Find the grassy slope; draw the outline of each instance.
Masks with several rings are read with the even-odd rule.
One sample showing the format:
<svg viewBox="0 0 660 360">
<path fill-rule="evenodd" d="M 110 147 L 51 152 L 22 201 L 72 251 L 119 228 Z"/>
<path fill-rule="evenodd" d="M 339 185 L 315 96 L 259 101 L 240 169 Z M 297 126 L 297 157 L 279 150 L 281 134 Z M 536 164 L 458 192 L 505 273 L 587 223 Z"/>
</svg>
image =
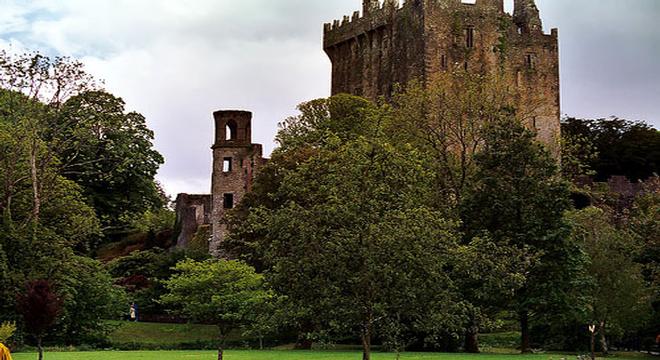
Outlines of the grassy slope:
<svg viewBox="0 0 660 360">
<path fill-rule="evenodd" d="M 215 326 L 209 325 L 173 324 L 139 323 L 129 322 L 112 322 L 112 324 L 118 326 L 117 329 L 110 334 L 110 341 L 113 343 L 130 343 L 153 344 L 175 344 L 199 341 L 214 341 L 217 337 L 217 331 Z"/>
<path fill-rule="evenodd" d="M 89 359 L 100 360 L 190 360 L 198 359 L 203 360 L 212 360 L 217 358 L 216 352 L 208 351 L 175 351 L 171 352 L 85 352 L 75 353 L 49 353 L 44 357 L 49 360 L 85 360 Z M 361 352 L 319 352 L 287 351 L 227 351 L 225 356 L 227 360 L 361 360 Z M 404 360 L 470 360 L 474 359 L 483 360 L 558 360 L 562 358 L 573 359 L 575 357 L 568 357 L 552 354 L 526 355 L 502 355 L 482 354 L 478 355 L 464 354 L 437 354 L 405 353 L 400 358 Z M 397 357 L 393 354 L 379 353 L 374 353 L 372 359 L 377 360 L 393 360 Z M 14 360 L 31 360 L 36 359 L 35 354 L 18 353 L 14 355 Z"/>
</svg>

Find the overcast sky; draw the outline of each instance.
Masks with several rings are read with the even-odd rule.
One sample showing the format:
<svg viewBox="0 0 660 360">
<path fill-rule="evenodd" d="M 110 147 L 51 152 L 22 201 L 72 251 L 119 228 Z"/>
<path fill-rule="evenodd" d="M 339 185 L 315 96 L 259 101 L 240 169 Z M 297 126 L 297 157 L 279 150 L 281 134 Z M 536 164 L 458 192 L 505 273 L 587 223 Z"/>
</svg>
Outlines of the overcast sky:
<svg viewBox="0 0 660 360">
<path fill-rule="evenodd" d="M 296 113 L 295 107 L 299 102 L 330 95 L 330 64 L 322 49 L 322 24 L 362 8 L 359 0 L 0 0 L 0 48 L 20 51 L 27 49 L 54 55 L 68 55 L 81 58 L 93 75 L 106 81 L 106 89 L 124 99 L 129 108 L 145 115 L 156 136 L 155 145 L 167 160 L 158 177 L 170 195 L 180 192 L 208 193 L 210 188 L 211 155 L 210 146 L 213 140 L 212 112 L 219 109 L 243 109 L 253 111 L 253 141 L 264 144 L 267 153 L 271 152 L 278 121 Z M 615 115 L 629 119 L 644 120 L 660 128 L 660 0 L 537 0 L 546 32 L 555 27 L 559 28 L 561 53 L 562 111 L 565 115 L 594 118 Z M 508 0 L 507 9 L 513 8 Z"/>
</svg>

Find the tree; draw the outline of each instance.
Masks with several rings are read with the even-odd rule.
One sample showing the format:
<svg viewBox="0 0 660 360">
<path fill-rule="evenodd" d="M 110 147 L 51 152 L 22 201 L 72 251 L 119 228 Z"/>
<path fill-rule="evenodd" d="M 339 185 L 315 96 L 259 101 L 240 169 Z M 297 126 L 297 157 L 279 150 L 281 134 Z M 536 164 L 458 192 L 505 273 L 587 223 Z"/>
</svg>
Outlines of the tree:
<svg viewBox="0 0 660 360">
<path fill-rule="evenodd" d="M 585 158 L 586 162 L 596 173 L 596 180 L 601 181 L 606 181 L 612 176 L 619 175 L 626 176 L 632 181 L 645 180 L 660 172 L 660 132 L 645 122 L 637 122 L 614 117 L 607 119 L 600 119 L 594 120 L 570 118 L 564 120 L 562 124 L 563 139 L 590 139 L 598 155 L 597 157 L 589 156 Z"/>
<path fill-rule="evenodd" d="M 361 135 L 372 134 L 374 124 L 380 121 L 373 118 L 377 110 L 373 104 L 362 98 L 344 94 L 339 94 L 326 99 L 318 99 L 303 103 L 298 106 L 300 114 L 286 119 L 281 123 L 276 139 L 278 146 L 273 152 L 269 161 L 260 171 L 254 182 L 253 188 L 227 217 L 231 228 L 231 234 L 222 245 L 224 251 L 234 257 L 245 260 L 259 271 L 267 270 L 264 259 L 267 247 L 264 228 L 246 221 L 250 214 L 262 208 L 273 209 L 283 206 L 288 200 L 277 191 L 286 176 L 308 160 L 326 145 L 329 133 L 341 139 L 352 139 Z"/>
<path fill-rule="evenodd" d="M 600 336 L 600 341 L 603 352 L 607 355 L 609 347 L 607 338 L 608 334 L 621 336 L 625 330 L 635 330 L 640 328 L 649 312 L 650 308 L 648 293 L 643 279 L 641 266 L 633 260 L 639 248 L 634 237 L 627 230 L 620 230 L 611 224 L 611 221 L 604 211 L 596 208 L 589 208 L 584 210 L 573 213 L 571 217 L 573 224 L 573 235 L 584 248 L 589 258 L 588 273 L 593 282 L 589 296 L 588 314 L 590 323 L 596 326 L 596 331 Z"/>
<path fill-rule="evenodd" d="M 88 344 L 86 345 L 103 344 L 113 328 L 106 320 L 118 319 L 128 308 L 129 303 L 123 290 L 114 284 L 109 274 L 98 261 L 72 254 L 60 264 L 61 270 L 57 275 L 58 295 L 62 301 L 61 318 L 56 325 L 50 338 L 60 343 L 71 345 Z"/>
<path fill-rule="evenodd" d="M 153 148 L 153 133 L 146 126 L 144 116 L 134 112 L 126 113 L 121 99 L 102 91 L 97 81 L 85 71 L 81 62 L 63 57 L 50 58 L 37 53 L 12 56 L 0 51 L 0 118 L 13 126 L 12 151 L 3 159 L 8 169 L 4 185 L 6 192 L 3 204 L 12 199 L 15 188 L 26 183 L 31 186 L 32 202 L 30 219 L 36 223 L 40 220 L 43 193 L 48 191 L 56 174 L 75 181 L 98 213 L 107 233 L 114 229 L 126 227 L 133 219 L 148 210 L 156 210 L 165 204 L 154 176 L 163 159 Z"/>
<path fill-rule="evenodd" d="M 458 207 L 475 174 L 475 155 L 484 141 L 483 130 L 488 124 L 511 116 L 514 112 L 514 95 L 506 84 L 506 80 L 498 75 L 483 75 L 460 71 L 439 74 L 425 85 L 414 81 L 408 84 L 404 90 L 394 96 L 391 121 L 386 124 L 386 131 L 393 142 L 413 144 L 416 148 L 429 154 L 433 160 L 429 165 L 434 166 L 437 178 L 437 188 L 443 201 L 449 200 L 451 205 Z M 521 110 L 516 114 L 521 121 L 527 122 L 529 117 L 528 111 Z M 529 107 L 533 112 L 536 101 L 530 98 Z"/>
<path fill-rule="evenodd" d="M 17 294 L 29 279 L 51 279 L 57 283 L 61 297 L 64 319 L 57 324 L 62 339 L 75 344 L 87 336 L 100 335 L 105 331 L 101 317 L 112 315 L 108 303 L 118 293 L 95 262 L 75 255 L 88 252 L 103 235 L 97 213 L 102 214 L 89 191 L 89 184 L 71 174 L 79 171 L 88 176 L 101 171 L 118 183 L 119 179 L 140 184 L 130 197 L 125 195 L 126 183 L 122 190 L 108 186 L 128 209 L 127 198 L 141 210 L 151 203 L 143 185 L 151 180 L 154 193 L 158 194 L 150 168 L 159 157 L 150 148 L 151 133 L 144 125 L 144 119 L 137 114 L 124 114 L 121 100 L 99 91 L 99 85 L 84 69 L 80 62 L 66 58 L 51 58 L 37 54 L 10 55 L 0 51 L 0 213 L 0 310 L 2 320 L 17 320 Z M 96 112 L 81 104 L 81 98 L 95 105 Z M 91 154 L 89 149 L 102 146 L 108 151 Z M 101 163 L 108 165 L 99 169 L 94 166 Z M 95 143 L 92 135 L 102 136 Z M 112 134 L 109 141 L 103 134 Z M 135 178 L 142 175 L 142 182 Z M 68 316 L 75 311 L 77 316 Z M 127 148 L 136 150 L 128 153 Z"/>
<path fill-rule="evenodd" d="M 516 120 L 506 119 L 490 124 L 485 130 L 484 145 L 476 156 L 477 167 L 476 180 L 463 206 L 462 217 L 468 238 L 487 230 L 497 244 L 509 244 L 529 251 L 530 255 L 539 258 L 531 267 L 523 285 L 517 292 L 512 306 L 520 317 L 522 351 L 527 352 L 530 348 L 529 330 L 530 315 L 555 314 L 563 315 L 574 305 L 579 305 L 578 289 L 583 262 L 579 246 L 570 241 L 569 228 L 563 218 L 563 213 L 570 208 L 568 185 L 558 177 L 557 163 L 541 145 L 535 142 L 533 133 Z"/>
<path fill-rule="evenodd" d="M 29 178 L 19 177 L 21 181 L 30 181 L 32 197 L 31 212 L 31 220 L 37 225 L 41 216 L 42 192 L 50 186 L 49 180 L 53 177 L 51 169 L 56 162 L 56 149 L 66 144 L 47 140 L 46 134 L 54 130 L 48 127 L 58 115 L 64 102 L 72 96 L 97 87 L 93 77 L 84 71 L 82 63 L 63 57 L 49 58 L 37 53 L 12 56 L 4 51 L 0 51 L 0 87 L 3 100 L 3 115 L 12 122 L 19 125 L 22 130 L 21 147 L 26 158 Z M 12 185 L 11 181 L 5 184 Z"/>
<path fill-rule="evenodd" d="M 35 280 L 27 283 L 25 293 L 18 295 L 18 309 L 23 318 L 25 325 L 27 331 L 37 339 L 37 344 L 39 360 L 43 360 L 43 351 L 42 342 L 43 338 L 49 329 L 53 326 L 61 312 L 62 308 L 62 301 L 53 290 L 49 281 L 45 280 Z"/>
<path fill-rule="evenodd" d="M 643 192 L 636 198 L 627 218 L 623 225 L 623 229 L 629 229 L 640 246 L 636 260 L 642 267 L 642 274 L 646 284 L 650 290 L 651 302 L 653 309 L 652 317 L 643 332 L 649 343 L 653 343 L 653 338 L 657 336 L 657 330 L 660 326 L 660 239 L 658 235 L 660 231 L 660 179 L 656 177 L 645 182 Z"/>
<path fill-rule="evenodd" d="M 135 251 L 126 256 L 117 258 L 106 264 L 106 268 L 117 284 L 122 286 L 128 294 L 130 302 L 138 304 L 142 315 L 166 315 L 166 309 L 158 300 L 168 292 L 164 283 L 177 272 L 174 269 L 177 263 L 186 259 L 192 259 L 200 261 L 208 259 L 210 256 L 207 251 L 203 253 L 199 253 L 181 250 L 171 251 L 156 248 L 148 251 Z"/>
<path fill-rule="evenodd" d="M 61 162 L 61 173 L 81 186 L 85 195 L 92 203 L 107 232 L 122 230 L 135 218 L 148 211 L 156 211 L 166 205 L 154 178 L 159 167 L 163 162 L 163 158 L 153 147 L 154 133 L 146 127 L 145 117 L 135 112 L 126 113 L 124 100 L 102 91 L 86 91 L 67 100 L 49 128 L 56 130 L 48 134 L 48 142 L 67 145 L 58 147 L 57 155 Z"/>
<path fill-rule="evenodd" d="M 356 334 L 363 345 L 363 359 L 370 359 L 372 341 L 383 324 L 412 324 L 418 329 L 432 333 L 440 328 L 455 329 L 460 325 L 451 320 L 461 316 L 454 289 L 444 267 L 449 265 L 457 239 L 452 222 L 444 220 L 444 216 L 427 205 L 432 183 L 414 149 L 402 154 L 387 144 L 361 137 L 343 142 L 330 134 L 324 145 L 314 156 L 287 175 L 276 194 L 287 201 L 276 209 L 258 208 L 248 218 L 249 227 L 265 228 L 265 260 L 274 289 L 286 297 L 296 308 L 307 313 L 302 318 L 313 323 L 306 327 L 312 336 Z"/>
<path fill-rule="evenodd" d="M 222 360 L 225 338 L 231 331 L 245 324 L 250 317 L 251 313 L 256 312 L 260 305 L 274 295 L 265 287 L 262 275 L 257 274 L 251 266 L 238 261 L 214 260 L 199 262 L 190 259 L 178 263 L 174 270 L 178 271 L 165 284 L 169 292 L 161 298 L 164 303 L 175 307 L 178 313 L 192 320 L 215 324 L 218 329 L 218 360 Z"/>
<path fill-rule="evenodd" d="M 486 232 L 479 237 L 473 238 L 470 243 L 461 245 L 455 253 L 455 264 L 451 276 L 455 281 L 467 308 L 467 317 L 465 326 L 464 350 L 469 353 L 479 353 L 478 333 L 485 328 L 495 328 L 494 324 L 497 314 L 505 310 L 507 302 L 525 283 L 529 269 L 537 259 L 525 248 L 519 248 L 506 243 L 497 244 L 489 238 Z"/>
</svg>

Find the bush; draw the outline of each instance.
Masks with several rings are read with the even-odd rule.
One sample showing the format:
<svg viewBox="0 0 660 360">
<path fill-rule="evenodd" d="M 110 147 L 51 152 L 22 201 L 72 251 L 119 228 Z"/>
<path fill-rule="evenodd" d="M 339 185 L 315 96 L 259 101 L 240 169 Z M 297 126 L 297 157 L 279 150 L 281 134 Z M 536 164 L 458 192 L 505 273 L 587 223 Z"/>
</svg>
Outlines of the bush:
<svg viewBox="0 0 660 360">
<path fill-rule="evenodd" d="M 0 325 L 0 343 L 6 343 L 14 334 L 17 328 L 15 323 L 13 322 L 5 322 Z"/>
</svg>

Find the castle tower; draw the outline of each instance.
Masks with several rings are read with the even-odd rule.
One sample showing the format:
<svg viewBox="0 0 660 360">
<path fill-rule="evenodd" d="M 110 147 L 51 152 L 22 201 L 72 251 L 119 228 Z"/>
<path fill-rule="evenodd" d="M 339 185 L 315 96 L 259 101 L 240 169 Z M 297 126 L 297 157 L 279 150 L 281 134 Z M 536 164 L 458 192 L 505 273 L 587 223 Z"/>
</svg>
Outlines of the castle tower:
<svg viewBox="0 0 660 360">
<path fill-rule="evenodd" d="M 252 144 L 251 133 L 251 127 L 252 113 L 245 111 L 218 111 L 213 114 L 215 122 L 215 142 L 213 146 L 212 201 L 212 238 L 209 245 L 209 252 L 216 257 L 222 256 L 219 248 L 227 233 L 228 228 L 225 219 L 226 213 L 237 205 L 246 193 L 251 190 L 253 178 L 258 170 L 264 162 L 262 155 L 262 146 L 258 144 Z"/>
<path fill-rule="evenodd" d="M 534 0 L 514 0 L 514 12 L 513 17 L 514 23 L 518 26 L 519 32 L 524 34 L 537 33 L 542 33 L 542 24 L 539 12 Z"/>
<path fill-rule="evenodd" d="M 513 17 L 504 12 L 503 0 L 477 0 L 473 4 L 461 0 L 408 0 L 401 6 L 398 1 L 387 0 L 381 7 L 378 0 L 363 0 L 363 12 L 324 25 L 324 49 L 332 64 L 332 94 L 346 93 L 364 97 L 374 101 L 382 96 L 389 98 L 397 84 L 403 86 L 412 80 L 426 81 L 443 72 L 464 71 L 486 74 L 498 74 L 510 81 L 509 88 L 515 89 L 514 101 L 523 121 L 537 133 L 537 137 L 553 153 L 558 156 L 560 147 L 560 102 L 558 32 L 555 28 L 548 34 L 544 34 L 538 8 L 533 0 L 515 0 Z"/>
</svg>

